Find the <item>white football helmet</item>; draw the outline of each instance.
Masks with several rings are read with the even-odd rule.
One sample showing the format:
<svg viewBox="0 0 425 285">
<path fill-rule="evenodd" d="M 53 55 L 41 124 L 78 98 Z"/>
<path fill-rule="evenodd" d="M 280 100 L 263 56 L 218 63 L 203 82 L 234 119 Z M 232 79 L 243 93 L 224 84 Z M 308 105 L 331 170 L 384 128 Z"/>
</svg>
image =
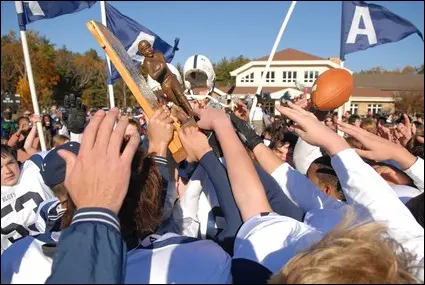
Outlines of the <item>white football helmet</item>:
<svg viewBox="0 0 425 285">
<path fill-rule="evenodd" d="M 147 83 L 150 88 L 154 91 L 162 90 L 161 89 L 161 84 L 154 80 L 148 75 L 147 79 Z M 178 71 L 176 67 L 175 67 L 171 64 L 167 63 L 167 65 L 170 70 L 177 78 L 177 79 L 181 85 L 183 85 L 183 81 L 179 71 Z"/>
<path fill-rule="evenodd" d="M 214 88 L 216 78 L 213 65 L 211 61 L 207 57 L 203 55 L 193 55 L 186 60 L 183 71 L 184 81 L 185 86 L 188 93 L 194 88 L 199 87 L 207 87 L 207 95 L 211 94 Z"/>
</svg>

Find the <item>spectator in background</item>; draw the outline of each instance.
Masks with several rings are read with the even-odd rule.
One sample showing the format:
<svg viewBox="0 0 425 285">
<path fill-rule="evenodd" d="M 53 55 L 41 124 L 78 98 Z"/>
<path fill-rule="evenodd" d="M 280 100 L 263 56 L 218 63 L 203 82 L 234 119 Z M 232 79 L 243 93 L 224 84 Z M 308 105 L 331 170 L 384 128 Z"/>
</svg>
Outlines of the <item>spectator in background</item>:
<svg viewBox="0 0 425 285">
<path fill-rule="evenodd" d="M 50 109 L 50 115 L 52 119 L 52 120 L 56 121 L 58 120 L 57 116 L 57 112 L 58 110 L 56 105 L 52 105 Z"/>
<path fill-rule="evenodd" d="M 30 123 L 30 119 L 26 117 L 20 117 L 18 120 L 18 130 L 11 135 L 8 141 L 8 146 L 15 148 L 17 151 L 17 160 L 22 163 L 30 157 L 31 155 L 27 153 L 24 147 L 28 136 L 32 128 L 34 128 L 35 124 L 40 121 L 39 116 L 33 116 L 31 119 L 31 125 Z M 34 138 L 31 144 L 31 148 L 38 149 L 39 147 L 39 138 Z"/>
<path fill-rule="evenodd" d="M 332 120 L 332 118 L 328 116 L 327 116 L 324 121 L 326 126 L 331 129 L 334 130 L 335 130 Z"/>
<path fill-rule="evenodd" d="M 360 127 L 368 132 L 376 135 L 377 134 L 377 130 L 376 125 L 373 120 L 372 118 L 368 118 L 362 122 Z"/>
<path fill-rule="evenodd" d="M 423 115 L 422 114 L 418 114 L 417 116 L 416 114 L 416 121 L 422 124 L 423 124 Z"/>
<path fill-rule="evenodd" d="M 56 133 L 56 131 L 53 125 L 51 116 L 49 115 L 43 115 L 42 123 L 46 144 L 47 149 L 51 149 L 53 145 L 53 137 Z"/>
<path fill-rule="evenodd" d="M 16 122 L 12 119 L 12 114 L 11 109 L 7 107 L 7 108 L 4 109 L 1 120 L 1 137 L 5 139 L 9 139 L 10 136 L 17 131 L 17 126 Z"/>
<path fill-rule="evenodd" d="M 23 117 L 30 118 L 32 114 L 33 113 L 29 110 L 25 110 L 23 116 Z"/>
<path fill-rule="evenodd" d="M 348 123 L 357 127 L 360 127 L 361 125 L 361 120 L 359 116 L 357 115 L 353 115 L 349 117 Z"/>
<path fill-rule="evenodd" d="M 343 119 L 345 122 L 348 122 L 349 118 L 350 120 L 351 114 L 349 111 L 346 111 L 344 116 Z"/>
<path fill-rule="evenodd" d="M 292 166 L 294 166 L 293 157 L 294 149 L 298 139 L 298 137 L 292 133 L 288 132 L 283 128 L 281 128 L 275 133 L 271 139 L 271 142 L 269 146 L 273 151 L 282 161 L 287 163 Z"/>
</svg>

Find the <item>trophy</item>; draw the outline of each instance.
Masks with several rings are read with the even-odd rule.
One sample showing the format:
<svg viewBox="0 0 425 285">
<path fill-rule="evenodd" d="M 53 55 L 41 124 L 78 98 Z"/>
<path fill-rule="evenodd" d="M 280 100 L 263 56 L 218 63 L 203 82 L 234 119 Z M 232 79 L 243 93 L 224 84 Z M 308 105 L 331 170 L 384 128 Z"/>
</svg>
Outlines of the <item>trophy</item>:
<svg viewBox="0 0 425 285">
<path fill-rule="evenodd" d="M 180 128 L 191 126 L 196 126 L 191 107 L 187 99 L 184 94 L 184 91 L 174 74 L 169 70 L 162 53 L 154 51 L 150 43 L 143 40 L 138 44 L 139 52 L 145 57 L 142 69 L 153 79 L 160 83 L 165 96 L 166 96 L 167 106 L 170 107 L 172 116 L 174 121 L 174 132 L 172 141 L 169 145 L 169 149 L 175 161 L 178 163 L 182 161 L 186 158 L 186 153 L 180 141 L 177 131 Z M 147 83 L 145 79 L 140 73 L 120 41 L 103 25 L 94 21 L 89 21 L 86 25 L 92 34 L 106 53 L 140 105 L 148 118 L 150 118 L 155 110 L 161 107 L 157 97 Z"/>
</svg>

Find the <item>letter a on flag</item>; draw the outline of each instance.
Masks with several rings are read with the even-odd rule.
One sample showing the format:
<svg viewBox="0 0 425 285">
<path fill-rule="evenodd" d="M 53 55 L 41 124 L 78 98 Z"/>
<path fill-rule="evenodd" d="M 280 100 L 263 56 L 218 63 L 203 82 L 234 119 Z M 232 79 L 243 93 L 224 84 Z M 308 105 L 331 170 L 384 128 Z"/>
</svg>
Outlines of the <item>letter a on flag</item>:
<svg viewBox="0 0 425 285">
<path fill-rule="evenodd" d="M 352 53 L 360 50 L 364 50 L 382 44 L 400 41 L 410 35 L 416 33 L 423 39 L 422 33 L 409 21 L 393 13 L 384 7 L 373 4 L 368 4 L 362 1 L 342 1 L 342 11 L 341 44 L 341 51 L 340 58 L 344 60 L 346 54 Z"/>
</svg>

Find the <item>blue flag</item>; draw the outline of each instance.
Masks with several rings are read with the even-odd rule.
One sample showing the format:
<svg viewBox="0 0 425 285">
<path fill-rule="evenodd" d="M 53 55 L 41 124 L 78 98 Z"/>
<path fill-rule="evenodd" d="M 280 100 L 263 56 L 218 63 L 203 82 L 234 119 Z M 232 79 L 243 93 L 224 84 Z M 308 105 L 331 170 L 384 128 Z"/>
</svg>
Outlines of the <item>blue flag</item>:
<svg viewBox="0 0 425 285">
<path fill-rule="evenodd" d="M 157 35 L 145 27 L 141 25 L 132 19 L 122 14 L 110 4 L 106 2 L 106 9 L 107 27 L 121 42 L 129 55 L 133 60 L 136 65 L 140 65 L 143 61 L 143 57 L 138 52 L 138 43 L 143 40 L 149 41 L 155 51 L 163 52 L 166 62 L 170 63 L 174 57 L 175 51 L 177 51 L 179 39 L 175 38 L 174 46 L 171 46 Z M 112 64 L 111 71 L 111 82 L 112 82 L 120 77 L 118 72 Z"/>
<path fill-rule="evenodd" d="M 360 50 L 364 50 L 382 44 L 400 41 L 410 35 L 416 33 L 423 39 L 422 33 L 409 21 L 393 13 L 384 7 L 373 4 L 368 4 L 362 1 L 343 1 L 342 10 L 341 45 L 340 58 L 344 60 L 346 54 L 352 53 Z"/>
<path fill-rule="evenodd" d="M 19 25 L 21 30 L 25 30 L 27 24 L 40 20 L 45 19 L 49 19 L 57 17 L 65 14 L 69 14 L 78 12 L 84 9 L 89 8 L 94 5 L 98 1 L 20 1 L 23 5 L 23 10 L 17 8 Z"/>
</svg>

